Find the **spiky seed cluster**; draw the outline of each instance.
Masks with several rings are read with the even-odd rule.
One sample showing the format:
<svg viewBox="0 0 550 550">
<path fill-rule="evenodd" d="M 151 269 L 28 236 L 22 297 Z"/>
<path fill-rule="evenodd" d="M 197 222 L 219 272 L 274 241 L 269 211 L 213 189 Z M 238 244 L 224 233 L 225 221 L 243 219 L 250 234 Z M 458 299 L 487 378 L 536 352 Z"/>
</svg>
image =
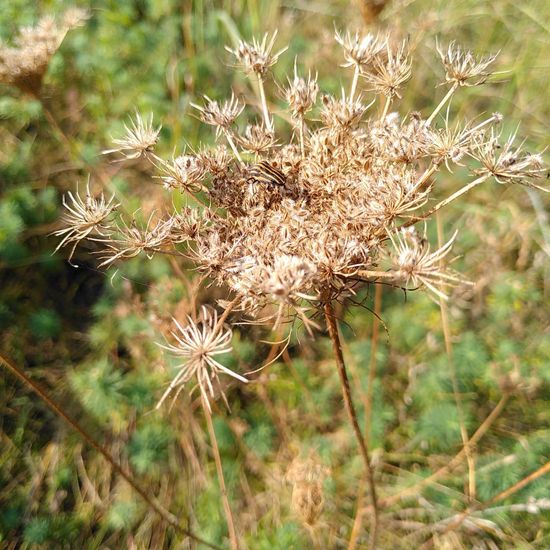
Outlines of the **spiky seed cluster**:
<svg viewBox="0 0 550 550">
<path fill-rule="evenodd" d="M 263 123 L 250 125 L 238 136 L 233 123 L 244 107 L 233 96 L 225 104 L 208 99 L 199 108 L 203 121 L 225 136 L 230 149 L 222 144 L 166 162 L 149 153 L 144 156 L 163 172 L 165 186 L 192 193 L 203 192 L 202 202 L 210 206 L 195 210 L 188 207 L 142 228 L 122 223 L 111 227 L 103 260 L 105 266 L 145 251 L 147 255 L 164 252 L 185 257 L 206 277 L 227 290 L 236 308 L 275 326 L 300 319 L 310 331 L 315 327 L 311 315 L 328 300 L 351 295 L 366 282 L 388 282 L 409 288 L 424 287 L 435 297 L 443 298 L 464 280 L 445 266 L 454 238 L 435 250 L 412 229 L 402 230 L 429 216 L 476 185 L 493 177 L 501 183 L 511 182 L 529 185 L 544 173 L 540 155 L 526 155 L 514 147 L 511 139 L 499 146 L 500 137 L 493 127 L 502 120 L 499 114 L 460 129 L 446 121 L 441 129 L 431 122 L 460 85 L 452 87 L 431 115 L 388 113 L 388 106 L 410 75 L 410 58 L 405 44 L 392 49 L 387 40 L 362 75 L 382 96 L 382 108 L 370 108 L 354 90 L 360 74 L 355 69 L 351 92 L 323 96 L 319 123 L 306 121 L 305 116 L 314 103 L 318 85 L 313 80 L 301 81 L 296 72 L 286 95 L 294 125 L 299 128 L 286 143 L 281 137 L 277 146 L 266 100 L 260 104 Z M 433 174 L 473 158 L 472 174 L 477 178 L 431 208 L 424 210 L 433 190 Z M 238 54 L 246 68 L 259 75 L 278 58 L 270 53 L 275 39 L 240 47 Z M 485 72 L 488 61 L 474 62 L 451 45 L 445 61 L 465 83 Z M 346 56 L 356 65 L 362 58 L 358 53 L 375 41 L 340 37 Z M 254 87 L 262 79 L 252 78 Z"/>
<path fill-rule="evenodd" d="M 403 229 L 394 235 L 389 235 L 395 249 L 390 253 L 395 274 L 402 279 L 405 285 L 409 288 L 425 287 L 438 297 L 445 299 L 445 288 L 465 281 L 443 264 L 443 260 L 450 253 L 452 245 L 457 235 L 456 231 L 450 240 L 438 249 L 432 252 L 425 236 L 420 236 L 414 227 L 403 228 Z"/>
<path fill-rule="evenodd" d="M 470 51 L 463 49 L 453 41 L 444 49 L 438 45 L 437 50 L 444 66 L 446 81 L 454 83 L 461 86 L 476 86 L 484 83 L 491 73 L 488 69 L 490 65 L 494 62 L 498 54 L 495 54 L 483 57 L 477 57 Z"/>
<path fill-rule="evenodd" d="M 0 42 L 0 82 L 6 84 L 17 87 L 22 91 L 38 98 L 42 85 L 42 81 L 48 67 L 51 58 L 58 49 L 68 31 L 82 24 L 89 16 L 87 11 L 76 8 L 67 10 L 60 22 L 51 17 L 44 17 L 33 27 L 26 27 L 19 29 L 19 33 L 13 40 L 13 46 Z"/>
<path fill-rule="evenodd" d="M 323 467 L 316 455 L 312 455 L 305 460 L 298 458 L 294 459 L 289 468 L 286 474 L 286 479 L 292 486 L 292 510 L 300 520 L 310 527 L 316 525 L 323 511 L 325 501 L 323 484 L 328 474 L 327 468 Z"/>
<path fill-rule="evenodd" d="M 276 53 L 272 53 L 277 34 L 276 30 L 270 38 L 267 32 L 260 41 L 255 38 L 250 42 L 240 41 L 236 49 L 232 49 L 226 46 L 226 50 L 233 54 L 238 62 L 247 73 L 253 72 L 260 76 L 264 76 L 270 67 L 276 63 L 279 57 L 288 48 L 283 48 Z"/>
<path fill-rule="evenodd" d="M 106 224 L 108 216 L 119 206 L 114 201 L 114 195 L 107 201 L 102 193 L 97 199 L 92 196 L 88 182 L 86 189 L 86 195 L 83 200 L 78 193 L 74 194 L 70 192 L 63 199 L 63 204 L 66 210 L 62 220 L 65 225 L 62 229 L 55 231 L 54 235 L 62 238 L 55 250 L 70 244 L 73 245 L 69 257 L 70 260 L 78 243 L 82 240 L 88 238 L 103 239 L 110 233 L 110 224 Z"/>
<path fill-rule="evenodd" d="M 116 147 L 102 151 L 103 154 L 119 153 L 128 160 L 138 158 L 152 152 L 157 142 L 161 127 L 159 126 L 155 128 L 153 124 L 153 117 L 151 113 L 148 118 L 144 120 L 137 112 L 134 120 L 131 120 L 130 125 L 124 125 L 126 132 L 122 138 L 112 139 Z"/>
<path fill-rule="evenodd" d="M 208 171 L 204 161 L 199 157 L 195 155 L 184 155 L 177 156 L 172 162 L 161 162 L 160 167 L 161 172 L 166 174 L 162 176 L 163 186 L 167 189 L 174 189 L 194 191 L 202 189 L 202 182 Z"/>
<path fill-rule="evenodd" d="M 255 124 L 251 125 L 247 125 L 243 135 L 236 139 L 246 152 L 259 154 L 262 153 L 267 153 L 275 144 L 275 139 L 274 134 L 271 130 L 266 128 L 264 124 Z"/>
<path fill-rule="evenodd" d="M 357 66 L 361 68 L 365 68 L 382 53 L 386 50 L 387 42 L 387 38 L 382 38 L 369 33 L 363 36 L 359 35 L 358 33 L 352 34 L 349 31 L 344 34 L 336 31 L 335 36 L 336 41 L 341 45 L 344 51 L 344 55 L 346 62 L 341 67 L 346 67 Z"/>
<path fill-rule="evenodd" d="M 176 343 L 159 346 L 184 361 L 176 366 L 177 373 L 157 405 L 158 409 L 174 389 L 177 395 L 190 380 L 194 379 L 206 404 L 210 409 L 210 399 L 215 397 L 216 393 L 215 388 L 225 397 L 220 383 L 219 374 L 225 374 L 246 384 L 247 379 L 224 366 L 217 360 L 217 356 L 228 353 L 232 350 L 231 344 L 232 332 L 228 326 L 219 326 L 219 320 L 217 312 L 211 308 L 203 306 L 199 320 L 195 321 L 189 317 L 185 326 L 173 318 L 175 329 L 171 334 Z"/>
<path fill-rule="evenodd" d="M 234 95 L 227 101 L 220 104 L 219 102 L 211 99 L 205 95 L 204 97 L 206 101 L 205 105 L 201 106 L 196 104 L 191 105 L 201 112 L 201 120 L 206 124 L 216 127 L 217 136 L 222 130 L 227 131 L 242 111 L 244 107 Z"/>
<path fill-rule="evenodd" d="M 522 144 L 514 146 L 516 135 L 510 136 L 505 142 L 501 144 L 500 135 L 492 128 L 489 132 L 480 133 L 474 136 L 471 155 L 475 159 L 481 164 L 481 168 L 475 171 L 476 174 L 494 177 L 496 181 L 502 184 L 507 183 L 523 183 L 541 190 L 546 190 L 535 184 L 533 180 L 542 178 L 547 172 L 541 155 L 522 152 Z"/>
<path fill-rule="evenodd" d="M 388 43 L 386 46 L 386 55 L 383 57 L 376 57 L 373 59 L 372 68 L 363 75 L 369 84 L 372 90 L 389 98 L 400 97 L 399 90 L 411 77 L 412 73 L 411 68 L 411 62 L 408 51 L 408 46 L 405 41 L 397 50 L 392 50 Z"/>
<path fill-rule="evenodd" d="M 316 101 L 319 88 L 317 82 L 317 77 L 312 78 L 309 73 L 307 80 L 299 76 L 295 64 L 294 71 L 294 79 L 288 79 L 288 85 L 283 91 L 283 95 L 290 108 L 291 112 L 292 118 L 296 120 L 302 119 L 312 108 Z"/>
</svg>

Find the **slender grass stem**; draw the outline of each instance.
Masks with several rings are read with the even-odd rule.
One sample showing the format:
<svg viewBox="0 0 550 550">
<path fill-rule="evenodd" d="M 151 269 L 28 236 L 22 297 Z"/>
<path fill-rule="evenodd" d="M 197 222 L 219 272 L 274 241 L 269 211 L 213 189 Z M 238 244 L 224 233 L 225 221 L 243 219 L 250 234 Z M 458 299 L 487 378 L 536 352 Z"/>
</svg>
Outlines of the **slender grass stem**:
<svg viewBox="0 0 550 550">
<path fill-rule="evenodd" d="M 452 472 L 462 461 L 466 454 L 466 449 L 464 446 L 459 453 L 445 465 L 428 477 L 423 479 L 419 482 L 399 492 L 380 501 L 380 505 L 385 506 L 390 506 L 408 496 L 417 494 L 426 486 L 434 483 Z M 500 414 L 509 398 L 509 394 L 504 394 L 491 412 L 468 441 L 468 446 L 472 447 L 477 444 L 493 423 Z"/>
<path fill-rule="evenodd" d="M 337 367 L 341 383 L 342 392 L 345 406 L 347 413 L 355 434 L 365 466 L 373 511 L 371 523 L 371 530 L 369 538 L 369 550 L 375 550 L 378 532 L 378 520 L 379 514 L 376 488 L 373 469 L 371 465 L 368 448 L 367 444 L 363 436 L 358 422 L 356 410 L 352 399 L 349 381 L 343 356 L 342 349 L 333 307 L 331 303 L 327 301 L 324 305 L 325 320 L 332 343 Z"/>
<path fill-rule="evenodd" d="M 230 542 L 232 550 L 239 550 L 239 544 L 232 513 L 228 497 L 219 449 L 210 411 L 209 407 L 203 395 L 201 401 L 203 410 L 206 420 L 208 430 L 213 452 L 222 499 L 222 502 L 229 533 Z"/>
<path fill-rule="evenodd" d="M 469 507 L 461 513 L 457 519 L 449 524 L 443 533 L 447 533 L 458 528 L 468 516 L 477 511 L 483 510 L 509 497 L 540 477 L 550 472 L 550 460 L 542 466 L 513 485 L 502 491 L 487 501 L 475 504 Z"/>
<path fill-rule="evenodd" d="M 164 508 L 161 504 L 136 482 L 131 473 L 125 470 L 115 459 L 104 446 L 98 442 L 77 422 L 62 409 L 39 384 L 26 375 L 16 364 L 0 353 L 0 360 L 7 368 L 10 372 L 40 397 L 53 412 L 61 418 L 73 429 L 92 447 L 103 456 L 110 465 L 140 496 L 145 502 L 161 519 L 180 533 L 190 538 L 199 543 L 216 550 L 221 550 L 219 547 L 204 540 L 187 529 L 180 524 L 175 516 Z"/>
</svg>

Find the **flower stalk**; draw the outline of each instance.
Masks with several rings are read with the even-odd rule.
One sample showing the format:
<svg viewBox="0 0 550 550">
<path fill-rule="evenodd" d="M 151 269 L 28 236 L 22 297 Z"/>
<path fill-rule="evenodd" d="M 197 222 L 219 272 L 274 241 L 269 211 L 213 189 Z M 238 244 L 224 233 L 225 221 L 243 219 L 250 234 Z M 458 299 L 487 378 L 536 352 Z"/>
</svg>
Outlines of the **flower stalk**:
<svg viewBox="0 0 550 550">
<path fill-rule="evenodd" d="M 370 459 L 368 447 L 360 428 L 355 407 L 352 399 L 350 385 L 343 356 L 341 344 L 334 310 L 331 303 L 327 301 L 324 305 L 324 311 L 327 328 L 331 339 L 337 368 L 340 379 L 343 398 L 347 414 L 354 431 L 365 466 L 366 473 L 373 510 L 371 522 L 371 529 L 369 537 L 369 550 L 375 550 L 378 532 L 378 520 L 379 514 L 376 488 L 373 469 Z"/>
</svg>

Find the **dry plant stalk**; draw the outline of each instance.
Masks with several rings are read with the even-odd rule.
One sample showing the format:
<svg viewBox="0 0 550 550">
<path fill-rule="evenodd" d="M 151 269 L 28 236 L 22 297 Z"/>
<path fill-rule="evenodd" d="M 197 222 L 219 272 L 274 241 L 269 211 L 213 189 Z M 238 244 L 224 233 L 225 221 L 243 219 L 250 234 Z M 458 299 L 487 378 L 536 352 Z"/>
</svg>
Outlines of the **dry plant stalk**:
<svg viewBox="0 0 550 550">
<path fill-rule="evenodd" d="M 300 77 L 298 71 L 278 88 L 290 111 L 293 137 L 276 139 L 274 118 L 269 108 L 265 88 L 267 74 L 285 49 L 273 53 L 276 34 L 228 50 L 247 74 L 260 99 L 258 118 L 239 131 L 235 122 L 246 106 L 234 95 L 224 102 L 204 96 L 204 103 L 194 105 L 204 123 L 214 127 L 217 145 L 165 159 L 154 153 L 160 129 L 139 116 L 106 153 L 120 153 L 123 159 L 145 158 L 157 170 L 166 189 L 180 191 L 204 205 L 171 211 L 169 194 L 166 213 L 152 214 L 145 225 L 116 215 L 114 200 L 71 198 L 66 228 L 58 232 L 63 244 L 75 247 L 84 237 L 102 245 L 99 265 L 106 266 L 139 255 L 167 254 L 192 264 L 205 280 L 225 288 L 232 301 L 219 303 L 226 310 L 217 322 L 215 313 L 204 313 L 199 321 L 176 321 L 175 341 L 167 350 L 185 359 L 163 399 L 194 378 L 205 402 L 223 393 L 219 373 L 245 383 L 246 378 L 223 367 L 217 356 L 230 350 L 231 328 L 224 324 L 231 310 L 277 330 L 287 326 L 289 333 L 301 324 L 312 336 L 323 313 L 334 347 L 347 411 L 366 465 L 373 508 L 370 548 L 376 547 L 377 513 L 375 480 L 366 443 L 358 424 L 339 341 L 333 303 L 350 297 L 367 284 L 392 284 L 411 290 L 423 287 L 436 301 L 447 300 L 454 287 L 469 283 L 451 268 L 447 260 L 457 235 L 433 250 L 424 233 L 413 227 L 477 186 L 493 178 L 499 184 L 520 184 L 541 189 L 535 182 L 546 174 L 541 155 L 522 152 L 522 143 L 515 145 L 515 135 L 502 141 L 499 126 L 503 116 L 496 113 L 482 120 L 454 124 L 439 115 L 461 87 L 482 85 L 490 76 L 495 56 L 478 57 L 452 43 L 445 49 L 438 46 L 448 90 L 432 112 L 403 115 L 391 110 L 412 74 L 412 62 L 407 42 L 397 43 L 386 36 L 337 33 L 336 40 L 344 49 L 345 66 L 353 70 L 349 89 L 336 96 L 324 93 L 318 106 L 319 87 L 315 76 Z M 451 184 L 453 166 L 471 164 L 472 180 L 433 206 L 427 205 L 436 186 L 434 175 L 447 173 Z M 307 119 L 315 108 L 317 122 Z M 365 102 L 365 93 L 372 93 L 371 102 Z"/>
</svg>

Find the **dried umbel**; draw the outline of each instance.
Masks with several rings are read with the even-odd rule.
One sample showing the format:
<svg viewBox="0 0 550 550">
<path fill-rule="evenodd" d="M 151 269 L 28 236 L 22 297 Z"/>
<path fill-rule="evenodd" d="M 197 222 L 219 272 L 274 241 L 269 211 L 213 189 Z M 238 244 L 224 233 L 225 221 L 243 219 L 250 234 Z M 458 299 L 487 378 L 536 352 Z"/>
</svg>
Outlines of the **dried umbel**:
<svg viewBox="0 0 550 550">
<path fill-rule="evenodd" d="M 246 384 L 247 379 L 225 367 L 215 357 L 231 352 L 232 330 L 219 322 L 217 311 L 210 308 L 203 306 L 199 320 L 195 321 L 189 317 L 187 325 L 183 326 L 174 318 L 175 329 L 172 333 L 175 343 L 160 346 L 177 357 L 181 357 L 185 361 L 176 367 L 178 372 L 158 403 L 157 408 L 161 406 L 164 401 L 173 390 L 177 389 L 176 396 L 190 379 L 195 379 L 205 403 L 209 408 L 209 399 L 215 396 L 214 383 L 220 388 L 219 374 L 224 373 Z"/>
<path fill-rule="evenodd" d="M 140 116 L 136 116 L 135 120 L 131 121 L 130 126 L 125 125 L 126 134 L 122 138 L 112 139 L 116 147 L 103 151 L 103 154 L 120 153 L 129 160 L 138 158 L 151 152 L 158 141 L 158 137 L 161 127 L 154 128 L 153 123 L 153 118 L 151 114 L 147 120 L 143 120 Z"/>
<path fill-rule="evenodd" d="M 19 29 L 19 33 L 13 40 L 12 46 L 0 42 L 0 83 L 11 85 L 33 96 L 38 97 L 41 89 L 43 77 L 48 67 L 50 60 L 61 44 L 67 32 L 71 29 L 81 25 L 89 17 L 88 12 L 78 8 L 74 8 L 67 11 L 59 22 L 48 16 L 43 18 L 33 27 L 26 27 Z"/>
<path fill-rule="evenodd" d="M 107 201 L 102 193 L 97 199 L 92 196 L 88 182 L 85 199 L 82 199 L 79 195 L 68 192 L 67 197 L 63 197 L 63 204 L 67 211 L 63 217 L 63 221 L 65 225 L 62 229 L 55 231 L 54 235 L 62 238 L 55 251 L 68 244 L 73 244 L 69 257 L 69 261 L 72 256 L 76 247 L 80 241 L 87 238 L 97 240 L 106 238 L 110 232 L 110 225 L 106 220 L 119 205 L 114 203 L 114 195 Z"/>
<path fill-rule="evenodd" d="M 214 127 L 219 145 L 164 161 L 154 151 L 159 129 L 138 117 L 114 149 L 127 158 L 142 156 L 160 170 L 165 187 L 191 195 L 204 206 L 173 212 L 140 228 L 139 223 L 101 221 L 101 230 L 105 236 L 104 266 L 143 253 L 166 253 L 190 263 L 210 282 L 225 288 L 228 307 L 238 310 L 259 322 L 292 329 L 299 320 L 313 333 L 317 314 L 335 299 L 346 299 L 366 284 L 392 284 L 410 289 L 425 288 L 435 300 L 444 299 L 465 280 L 447 266 L 456 234 L 443 246 L 433 247 L 412 226 L 419 222 L 425 223 L 434 213 L 478 185 L 492 178 L 502 184 L 513 183 L 542 188 L 535 182 L 545 176 L 540 154 L 525 154 L 513 144 L 515 136 L 501 141 L 500 114 L 460 125 L 446 119 L 435 125 L 437 116 L 461 85 L 481 84 L 488 76 L 493 56 L 481 60 L 451 44 L 446 50 L 440 50 L 450 88 L 432 113 L 399 114 L 388 110 L 413 72 L 407 44 L 377 37 L 336 36 L 344 48 L 345 65 L 354 68 L 350 89 L 336 96 L 324 94 L 315 123 L 305 119 L 316 103 L 318 86 L 315 78 L 301 79 L 296 69 L 283 94 L 288 102 L 293 130 L 277 134 L 262 85 L 267 72 L 281 53 L 273 54 L 275 35 L 230 50 L 252 77 L 251 86 L 259 86 L 261 123 L 252 120 L 240 135 L 235 121 L 243 114 L 243 103 L 233 95 L 224 103 L 205 97 L 205 105 L 196 105 L 204 122 Z M 434 189 L 434 174 L 470 165 L 472 180 L 433 206 L 427 206 Z M 74 224 L 61 244 L 75 243 L 86 236 L 86 226 L 69 217 L 67 221 Z M 208 361 L 208 353 L 188 364 L 222 368 Z M 366 101 L 368 90 L 357 93 L 363 83 L 376 93 L 371 102 Z M 210 391 L 206 377 L 201 385 Z M 167 211 L 172 203 L 167 195 Z"/>
<path fill-rule="evenodd" d="M 315 455 L 311 455 L 310 457 L 304 460 L 297 458 L 293 460 L 286 474 L 286 480 L 292 485 L 292 510 L 296 515 L 306 526 L 311 527 L 316 525 L 323 510 L 325 502 L 323 484 L 328 474 L 327 468 L 323 466 Z"/>
</svg>

